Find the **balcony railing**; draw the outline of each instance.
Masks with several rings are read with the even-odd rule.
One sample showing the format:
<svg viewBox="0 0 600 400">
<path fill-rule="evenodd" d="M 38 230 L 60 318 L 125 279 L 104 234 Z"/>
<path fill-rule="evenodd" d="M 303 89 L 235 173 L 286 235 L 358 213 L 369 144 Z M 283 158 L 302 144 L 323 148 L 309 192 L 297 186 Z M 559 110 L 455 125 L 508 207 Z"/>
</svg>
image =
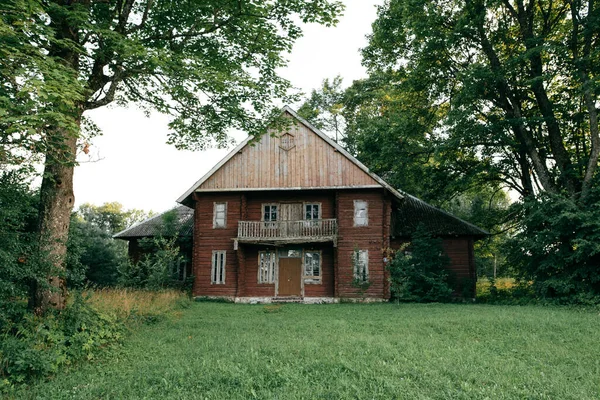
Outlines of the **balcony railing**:
<svg viewBox="0 0 600 400">
<path fill-rule="evenodd" d="M 322 219 L 318 220 L 282 221 L 271 222 L 255 221 L 238 221 L 238 240 L 245 241 L 279 241 L 283 242 L 318 241 L 335 241 L 337 234 L 337 219 Z"/>
</svg>

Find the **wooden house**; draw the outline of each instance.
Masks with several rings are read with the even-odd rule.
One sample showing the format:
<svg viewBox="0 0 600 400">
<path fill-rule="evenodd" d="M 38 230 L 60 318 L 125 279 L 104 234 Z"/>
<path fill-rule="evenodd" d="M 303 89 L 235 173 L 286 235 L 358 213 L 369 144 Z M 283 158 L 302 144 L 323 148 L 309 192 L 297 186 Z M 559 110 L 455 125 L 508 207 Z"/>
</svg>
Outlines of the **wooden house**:
<svg viewBox="0 0 600 400">
<path fill-rule="evenodd" d="M 389 279 L 383 250 L 399 246 L 410 238 L 410 234 L 419 223 L 423 223 L 435 234 L 444 238 L 444 247 L 452 262 L 451 267 L 463 287 L 460 291 L 473 291 L 476 278 L 473 251 L 473 241 L 488 234 L 480 229 L 393 188 L 328 137 L 299 116 L 290 107 L 284 107 L 284 116 L 291 119 L 291 125 L 283 132 L 270 132 L 252 143 L 250 137 L 238 146 L 179 198 L 177 202 L 194 209 L 192 272 L 195 276 L 193 295 L 198 297 L 225 298 L 240 302 L 268 302 L 280 300 L 301 300 L 305 302 L 333 302 L 345 299 L 385 300 L 390 297 Z"/>
</svg>

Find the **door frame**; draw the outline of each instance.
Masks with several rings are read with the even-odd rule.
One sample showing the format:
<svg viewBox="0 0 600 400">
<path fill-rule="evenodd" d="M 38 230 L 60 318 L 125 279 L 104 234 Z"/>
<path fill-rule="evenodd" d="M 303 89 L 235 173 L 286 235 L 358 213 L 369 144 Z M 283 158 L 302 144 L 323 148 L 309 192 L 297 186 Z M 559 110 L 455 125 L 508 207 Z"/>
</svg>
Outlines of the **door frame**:
<svg viewBox="0 0 600 400">
<path fill-rule="evenodd" d="M 276 252 L 277 256 L 276 259 L 275 288 L 275 297 L 279 297 L 279 282 L 280 252 L 282 250 L 300 250 L 300 257 L 298 258 L 300 261 L 300 277 L 299 275 L 300 283 L 300 297 L 304 299 L 304 282 L 303 275 L 304 267 L 303 263 L 304 257 L 304 249 L 300 247 L 300 249 L 292 247 L 285 247 L 281 248 L 276 248 Z M 295 297 L 293 296 L 283 296 L 286 297 Z M 282 258 L 288 258 L 287 256 Z"/>
</svg>

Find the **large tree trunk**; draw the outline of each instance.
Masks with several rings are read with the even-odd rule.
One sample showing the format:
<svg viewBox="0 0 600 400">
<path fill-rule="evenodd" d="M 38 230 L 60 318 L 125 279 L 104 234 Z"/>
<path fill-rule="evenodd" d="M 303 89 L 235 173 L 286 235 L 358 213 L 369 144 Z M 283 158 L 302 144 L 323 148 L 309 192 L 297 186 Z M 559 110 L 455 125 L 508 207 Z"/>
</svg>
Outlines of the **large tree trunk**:
<svg viewBox="0 0 600 400">
<path fill-rule="evenodd" d="M 65 265 L 70 218 L 74 203 L 73 182 L 73 176 L 76 159 L 76 153 L 77 135 L 57 129 L 52 129 L 48 134 L 48 147 L 46 153 L 45 166 L 40 195 L 39 220 L 38 232 L 39 236 L 40 250 L 53 266 L 48 278 L 48 285 L 38 284 L 34 291 L 31 301 L 36 313 L 43 313 L 50 308 L 64 309 L 66 299 L 65 272 Z"/>
</svg>

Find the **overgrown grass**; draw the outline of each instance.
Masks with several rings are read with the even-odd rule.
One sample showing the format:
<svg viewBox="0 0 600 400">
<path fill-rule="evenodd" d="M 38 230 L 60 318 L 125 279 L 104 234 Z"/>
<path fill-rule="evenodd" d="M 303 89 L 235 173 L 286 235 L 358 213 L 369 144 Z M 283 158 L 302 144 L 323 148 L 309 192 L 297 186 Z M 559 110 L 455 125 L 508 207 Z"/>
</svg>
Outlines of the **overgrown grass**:
<svg viewBox="0 0 600 400">
<path fill-rule="evenodd" d="M 102 289 L 89 292 L 89 303 L 98 311 L 111 314 L 115 314 L 120 321 L 131 322 L 156 318 L 161 318 L 182 308 L 187 307 L 191 301 L 185 292 L 177 290 L 172 290 L 154 291 L 135 289 Z"/>
<path fill-rule="evenodd" d="M 506 306 L 439 304 L 367 304 L 255 306 L 217 303 L 195 303 L 182 313 L 159 324 L 142 327 L 132 334 L 123 347 L 100 362 L 86 365 L 14 394 L 18 398 L 149 398 L 172 399 L 194 398 L 213 399 L 484 399 L 600 399 L 600 316 L 597 310 L 529 306 L 525 307 Z"/>
</svg>

